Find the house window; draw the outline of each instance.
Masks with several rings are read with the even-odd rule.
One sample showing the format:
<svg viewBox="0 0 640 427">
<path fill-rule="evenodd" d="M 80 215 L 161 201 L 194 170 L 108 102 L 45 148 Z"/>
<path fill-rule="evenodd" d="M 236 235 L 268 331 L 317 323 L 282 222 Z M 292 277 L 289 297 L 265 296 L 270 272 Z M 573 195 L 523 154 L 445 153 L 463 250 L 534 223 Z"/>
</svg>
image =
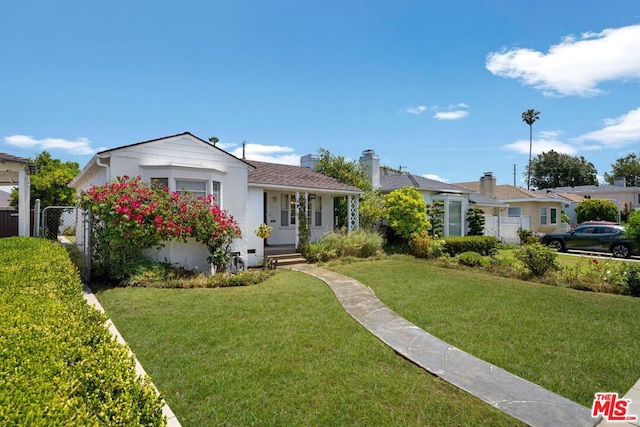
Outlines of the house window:
<svg viewBox="0 0 640 427">
<path fill-rule="evenodd" d="M 168 189 L 169 183 L 169 179 L 167 178 L 151 178 L 151 185 L 152 189 L 157 190 L 161 190 Z"/>
<path fill-rule="evenodd" d="M 508 216 L 511 217 L 521 217 L 521 207 L 508 207 Z"/>
<path fill-rule="evenodd" d="M 220 182 L 214 181 L 212 181 L 212 189 L 211 193 L 214 199 L 213 201 L 213 205 L 216 206 L 221 206 L 220 201 L 221 193 L 220 189 L 221 187 Z"/>
<path fill-rule="evenodd" d="M 205 181 L 179 180 L 176 180 L 176 191 L 179 193 L 187 193 L 197 198 L 202 197 L 206 197 L 207 193 L 207 182 Z"/>
<path fill-rule="evenodd" d="M 314 201 L 314 212 L 315 220 L 314 225 L 318 227 L 322 227 L 322 197 L 319 196 L 318 195 Z"/>
<path fill-rule="evenodd" d="M 558 220 L 557 209 L 558 208 L 552 207 L 550 209 L 550 224 L 558 224 Z"/>
<path fill-rule="evenodd" d="M 291 194 L 281 194 L 281 226 L 288 226 L 296 224 L 296 202 L 295 195 Z"/>
<path fill-rule="evenodd" d="M 548 220 L 547 213 L 547 209 L 546 207 L 542 207 L 540 210 L 540 224 L 542 225 L 546 225 Z"/>
<path fill-rule="evenodd" d="M 591 196 L 590 195 L 586 195 L 585 194 L 584 199 L 591 199 Z"/>
</svg>

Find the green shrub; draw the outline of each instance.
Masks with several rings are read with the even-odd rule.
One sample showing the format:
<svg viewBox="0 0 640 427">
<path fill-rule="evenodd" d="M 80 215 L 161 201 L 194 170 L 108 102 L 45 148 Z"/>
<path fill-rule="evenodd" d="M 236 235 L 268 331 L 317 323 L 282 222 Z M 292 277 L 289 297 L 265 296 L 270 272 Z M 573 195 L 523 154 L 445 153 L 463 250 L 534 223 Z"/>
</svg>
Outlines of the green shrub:
<svg viewBox="0 0 640 427">
<path fill-rule="evenodd" d="M 550 269 L 557 269 L 557 253 L 555 250 L 543 245 L 539 243 L 533 243 L 531 244 L 524 245 L 514 251 L 514 257 L 521 262 L 535 277 L 541 277 Z"/>
<path fill-rule="evenodd" d="M 472 267 L 480 266 L 483 265 L 483 257 L 479 253 L 470 251 L 459 254 L 457 257 L 460 264 Z"/>
<path fill-rule="evenodd" d="M 20 238 L 0 239 L 0 344 L 0 425 L 56 425 L 75 426 L 98 425 L 166 425 L 166 420 L 162 413 L 162 401 L 148 379 L 137 377 L 134 361 L 127 348 L 114 340 L 104 324 L 106 316 L 87 304 L 82 296 L 82 285 L 65 249 L 61 245 L 42 239 Z"/>
<path fill-rule="evenodd" d="M 533 231 L 520 228 L 519 228 L 517 232 L 520 240 L 520 242 L 522 245 L 534 243 L 538 243 L 539 239 L 533 235 Z"/>
<path fill-rule="evenodd" d="M 640 266 L 636 263 L 629 263 L 625 264 L 624 279 L 623 288 L 625 293 L 632 296 L 640 297 Z"/>
<path fill-rule="evenodd" d="M 584 199 L 575 207 L 575 211 L 578 224 L 579 223 L 589 220 L 599 220 L 617 222 L 618 220 L 618 208 L 615 203 L 609 200 L 599 199 Z"/>
<path fill-rule="evenodd" d="M 552 274 L 546 276 L 544 282 L 546 283 L 576 289 L 597 292 L 617 293 L 618 294 L 623 293 L 623 288 L 625 265 L 624 263 L 617 261 L 586 257 L 578 263 L 573 265 L 563 265 L 556 271 Z"/>
<path fill-rule="evenodd" d="M 385 218 L 392 230 L 406 242 L 414 232 L 428 231 L 431 226 L 427 216 L 427 208 L 423 197 L 418 190 L 413 187 L 403 187 L 385 195 L 383 204 L 385 209 Z"/>
<path fill-rule="evenodd" d="M 383 239 L 378 233 L 360 229 L 348 234 L 330 233 L 326 234 L 318 241 L 310 244 L 308 254 L 306 258 L 311 262 L 315 262 L 320 261 L 325 262 L 332 259 L 346 257 L 350 256 L 358 258 L 367 258 L 378 253 L 382 250 Z"/>
<path fill-rule="evenodd" d="M 484 210 L 475 207 L 468 209 L 467 213 L 468 233 L 469 236 L 481 236 L 484 234 L 485 224 Z"/>
<path fill-rule="evenodd" d="M 421 232 L 412 234 L 409 244 L 411 256 L 412 255 L 418 258 L 437 258 L 443 254 L 444 241 L 430 236 L 425 230 Z"/>
<path fill-rule="evenodd" d="M 208 276 L 201 274 L 183 278 L 173 278 L 161 280 L 157 279 L 140 282 L 136 286 L 152 287 L 157 288 L 180 288 L 184 289 L 195 288 L 211 288 L 241 286 L 246 286 L 258 284 L 265 281 L 276 273 L 274 270 L 255 269 L 257 270 L 249 270 L 233 274 L 227 273 L 216 274 Z"/>
<path fill-rule="evenodd" d="M 453 257 L 459 254 L 470 251 L 479 253 L 481 255 L 492 255 L 497 252 L 498 240 L 496 237 L 490 236 L 466 236 L 464 237 L 448 237 L 443 239 L 444 243 L 443 252 Z"/>
</svg>

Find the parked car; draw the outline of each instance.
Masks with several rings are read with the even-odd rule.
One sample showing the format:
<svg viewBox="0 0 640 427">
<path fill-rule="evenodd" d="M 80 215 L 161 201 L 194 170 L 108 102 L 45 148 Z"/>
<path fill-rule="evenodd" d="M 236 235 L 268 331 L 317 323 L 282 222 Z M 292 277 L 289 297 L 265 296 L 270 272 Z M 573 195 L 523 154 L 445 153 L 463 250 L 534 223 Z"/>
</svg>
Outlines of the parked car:
<svg viewBox="0 0 640 427">
<path fill-rule="evenodd" d="M 542 236 L 541 243 L 557 249 L 559 251 L 576 250 L 612 253 L 614 257 L 623 258 L 629 257 L 634 251 L 632 243 L 624 237 L 625 228 L 621 226 L 611 224 L 591 223 L 584 223 L 567 232 L 549 233 Z"/>
</svg>

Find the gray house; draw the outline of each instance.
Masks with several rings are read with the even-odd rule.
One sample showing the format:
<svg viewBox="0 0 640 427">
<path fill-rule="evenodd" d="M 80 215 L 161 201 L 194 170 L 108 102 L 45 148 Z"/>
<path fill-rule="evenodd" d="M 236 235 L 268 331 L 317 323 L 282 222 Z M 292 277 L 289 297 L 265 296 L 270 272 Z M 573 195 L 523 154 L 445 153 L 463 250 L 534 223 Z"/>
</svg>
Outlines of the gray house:
<svg viewBox="0 0 640 427">
<path fill-rule="evenodd" d="M 419 191 L 426 203 L 430 205 L 437 201 L 442 201 L 444 205 L 444 236 L 462 236 L 467 234 L 466 213 L 471 206 L 469 197 L 474 191 L 406 172 L 401 172 L 382 167 L 380 165 L 379 159 L 374 150 L 364 150 L 359 160 L 360 164 L 367 170 L 371 179 L 374 189 L 386 193 L 406 187 L 412 187 Z"/>
</svg>

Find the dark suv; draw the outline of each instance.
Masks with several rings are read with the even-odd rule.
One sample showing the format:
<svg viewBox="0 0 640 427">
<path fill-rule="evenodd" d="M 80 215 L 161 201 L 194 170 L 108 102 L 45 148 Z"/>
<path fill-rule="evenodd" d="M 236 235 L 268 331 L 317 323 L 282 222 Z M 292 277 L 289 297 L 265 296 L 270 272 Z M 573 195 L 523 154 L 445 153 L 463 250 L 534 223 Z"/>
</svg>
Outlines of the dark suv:
<svg viewBox="0 0 640 427">
<path fill-rule="evenodd" d="M 633 247 L 630 241 L 623 237 L 625 230 L 623 226 L 608 224 L 583 223 L 569 232 L 549 233 L 542 236 L 541 242 L 560 251 L 572 250 L 576 250 L 612 253 L 614 257 L 623 258 L 627 258 L 633 253 Z"/>
</svg>

